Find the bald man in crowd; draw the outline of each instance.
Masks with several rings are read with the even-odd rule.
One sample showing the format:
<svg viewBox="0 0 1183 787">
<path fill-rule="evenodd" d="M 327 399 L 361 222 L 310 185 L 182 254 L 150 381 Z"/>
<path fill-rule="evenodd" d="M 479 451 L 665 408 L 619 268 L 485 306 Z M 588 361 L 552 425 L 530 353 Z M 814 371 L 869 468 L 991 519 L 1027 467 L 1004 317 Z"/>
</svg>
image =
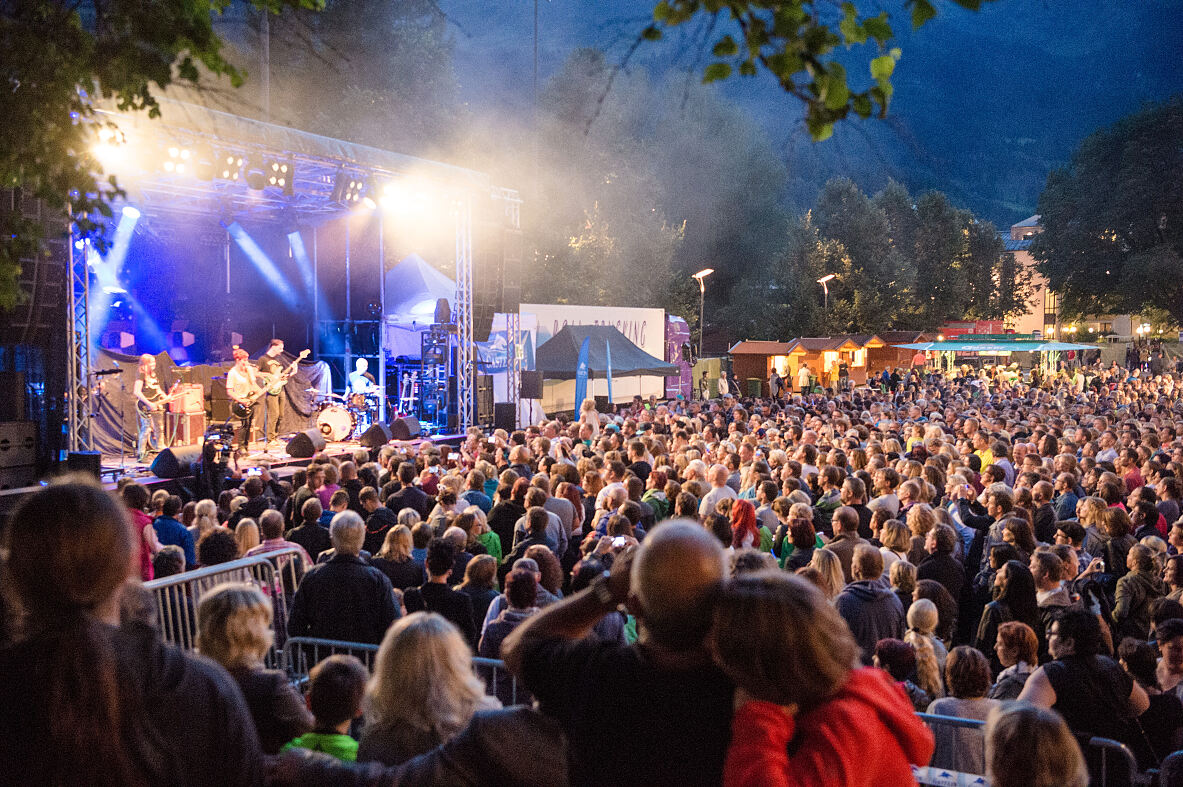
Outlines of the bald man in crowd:
<svg viewBox="0 0 1183 787">
<path fill-rule="evenodd" d="M 717 539 L 697 525 L 676 520 L 658 528 L 634 551 L 623 552 L 614 562 L 611 571 L 595 579 L 587 589 L 532 616 L 505 641 L 501 651 L 508 666 L 539 701 L 542 711 L 560 721 L 570 743 L 572 785 L 721 784 L 734 690 L 729 680 L 715 667 L 702 644 L 711 622 L 710 601 L 728 573 L 723 551 Z M 623 604 L 638 618 L 640 638 L 633 646 L 583 639 L 597 622 Z"/>
</svg>

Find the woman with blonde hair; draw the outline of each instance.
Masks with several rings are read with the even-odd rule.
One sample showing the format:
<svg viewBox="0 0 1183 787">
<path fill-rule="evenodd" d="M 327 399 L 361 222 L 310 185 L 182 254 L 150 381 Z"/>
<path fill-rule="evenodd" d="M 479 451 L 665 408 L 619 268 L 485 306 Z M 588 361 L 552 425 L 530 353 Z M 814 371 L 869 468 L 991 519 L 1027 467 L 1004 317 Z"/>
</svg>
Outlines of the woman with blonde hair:
<svg viewBox="0 0 1183 787">
<path fill-rule="evenodd" d="M 939 621 L 939 615 L 935 604 L 929 599 L 920 599 L 913 602 L 908 609 L 907 618 L 908 629 L 903 640 L 913 647 L 916 657 L 917 684 L 934 699 L 944 696 L 943 674 L 947 655 L 945 645 L 934 635 Z"/>
<path fill-rule="evenodd" d="M 819 590 L 801 578 L 781 572 L 767 571 L 738 576 L 722 591 L 715 607 L 706 646 L 721 670 L 736 684 L 733 732 L 724 765 L 723 783 L 732 787 L 744 787 L 774 783 L 871 785 L 913 783 L 911 765 L 927 765 L 933 751 L 933 735 L 916 716 L 908 699 L 883 670 L 858 667 L 859 649 L 843 620 Z M 789 742 L 795 739 L 800 743 L 789 752 Z"/>
<path fill-rule="evenodd" d="M 381 548 L 372 558 L 371 565 L 379 570 L 389 578 L 393 587 L 401 591 L 411 587 L 422 585 L 425 580 L 423 565 L 412 558 L 413 539 L 410 529 L 405 525 L 399 524 L 387 531 Z"/>
<path fill-rule="evenodd" d="M 259 528 L 257 522 L 251 518 L 243 518 L 238 523 L 234 531 L 234 537 L 238 547 L 238 557 L 243 557 L 252 549 L 260 545 L 261 541 Z"/>
<path fill-rule="evenodd" d="M 473 532 L 477 541 L 486 549 L 486 554 L 490 555 L 499 563 L 503 557 L 503 549 L 499 536 L 491 530 L 485 512 L 475 505 L 471 505 L 464 509 L 463 514 L 470 514 L 476 522 Z M 578 505 L 575 510 L 579 511 Z M 574 489 L 569 483 L 568 486 Z"/>
<path fill-rule="evenodd" d="M 255 723 L 263 750 L 269 754 L 277 754 L 284 744 L 312 730 L 314 721 L 302 698 L 282 671 L 265 669 L 264 660 L 273 642 L 271 603 L 257 586 L 244 583 L 224 583 L 216 586 L 203 594 L 197 610 L 197 650 L 222 665 L 239 685 Z"/>
<path fill-rule="evenodd" d="M 1089 782 L 1088 772 L 1078 742 L 1061 716 L 1054 711 L 1023 702 L 1014 702 L 1001 705 L 990 712 L 985 725 L 985 772 L 989 783 L 995 787 L 1086 787 Z"/>
<path fill-rule="evenodd" d="M 937 520 L 932 508 L 926 503 L 917 503 L 910 508 L 906 515 L 906 523 L 912 535 L 908 552 L 908 561 L 918 566 L 928 555 L 924 547 L 927 534 L 936 526 Z"/>
<path fill-rule="evenodd" d="M 194 540 L 195 547 L 200 544 L 209 533 L 219 526 L 217 507 L 213 500 L 206 499 L 198 502 L 195 507 L 193 523 L 189 528 Z"/>
<path fill-rule="evenodd" d="M 485 694 L 485 684 L 474 674 L 470 647 L 456 627 L 439 614 L 417 612 L 394 622 L 380 645 L 364 703 L 366 725 L 360 741 L 357 762 L 377 761 L 387 765 L 397 765 L 447 742 L 465 726 L 477 711 L 499 708 L 501 703 Z"/>
<path fill-rule="evenodd" d="M 842 590 L 845 586 L 845 579 L 840 561 L 837 555 L 830 550 L 822 548 L 814 550 L 809 566 L 817 570 L 825 583 L 824 590 L 827 599 L 832 601 Z"/>
<path fill-rule="evenodd" d="M 902 608 L 909 609 L 914 600 L 913 596 L 917 583 L 918 570 L 915 565 L 904 559 L 893 563 L 888 573 L 889 582 L 892 589 L 900 600 Z"/>
<path fill-rule="evenodd" d="M 889 576 L 892 566 L 899 561 L 908 561 L 911 542 L 911 532 L 905 524 L 896 519 L 889 519 L 883 525 L 880 531 L 879 538 L 882 545 L 879 550 L 883 557 L 885 574 Z"/>
</svg>

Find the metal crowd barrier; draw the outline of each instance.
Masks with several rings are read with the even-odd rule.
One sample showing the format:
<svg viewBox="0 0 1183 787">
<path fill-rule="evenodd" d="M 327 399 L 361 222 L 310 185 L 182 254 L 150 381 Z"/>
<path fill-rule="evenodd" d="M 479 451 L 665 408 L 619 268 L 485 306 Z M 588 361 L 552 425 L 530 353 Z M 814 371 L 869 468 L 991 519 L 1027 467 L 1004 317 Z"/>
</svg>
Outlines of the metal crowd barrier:
<svg viewBox="0 0 1183 787">
<path fill-rule="evenodd" d="M 292 547 L 199 569 L 145 583 L 144 587 L 153 593 L 156 602 L 157 622 L 163 640 L 186 650 L 194 650 L 196 645 L 197 625 L 196 611 L 202 595 L 217 585 L 230 582 L 256 584 L 272 601 L 274 642 L 265 662 L 270 668 L 280 665 L 280 653 L 286 638 L 287 615 L 292 596 L 306 569 L 299 550 Z"/>
<path fill-rule="evenodd" d="M 1078 736 L 1077 739 L 1083 752 L 1090 776 L 1090 784 L 1094 787 L 1136 787 L 1153 784 L 1154 772 L 1140 773 L 1135 756 L 1129 747 L 1117 741 L 1100 737 Z M 926 768 L 913 769 L 919 783 L 928 785 L 963 784 L 972 785 L 987 784 L 983 774 L 963 774 L 930 766 Z M 941 726 L 974 729 L 984 729 L 985 721 L 921 713 L 916 715 L 931 728 Z"/>
<path fill-rule="evenodd" d="M 278 660 L 278 668 L 283 669 L 293 683 L 299 686 L 306 682 L 311 668 L 328 656 L 337 654 L 352 655 L 358 658 L 369 671 L 373 671 L 378 645 L 307 637 L 291 637 L 284 641 Z M 502 660 L 475 657 L 472 659 L 474 671 L 486 684 L 486 693 L 498 697 L 504 705 L 530 703 L 528 692 L 519 688 L 516 677 L 507 670 Z"/>
<path fill-rule="evenodd" d="M 923 785 L 970 785 L 977 787 L 988 783 L 984 777 L 984 761 L 982 767 L 971 772 L 960 772 L 936 765 L 913 769 L 917 782 Z M 918 713 L 917 716 L 939 737 L 941 727 L 967 730 L 967 736 L 984 736 L 985 721 L 936 714 Z M 961 745 L 965 743 L 963 735 L 950 731 L 955 737 L 955 745 Z"/>
</svg>

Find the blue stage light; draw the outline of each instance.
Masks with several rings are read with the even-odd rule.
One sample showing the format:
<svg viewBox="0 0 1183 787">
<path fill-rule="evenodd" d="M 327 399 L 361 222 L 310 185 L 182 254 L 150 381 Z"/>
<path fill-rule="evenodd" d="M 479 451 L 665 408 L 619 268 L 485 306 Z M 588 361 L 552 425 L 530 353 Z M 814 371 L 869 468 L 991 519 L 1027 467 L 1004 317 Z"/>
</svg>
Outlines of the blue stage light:
<svg viewBox="0 0 1183 787">
<path fill-rule="evenodd" d="M 138 220 L 141 216 L 141 212 L 135 206 L 127 205 L 122 208 L 122 216 L 133 221 Z"/>
<path fill-rule="evenodd" d="M 266 253 L 237 222 L 233 222 L 226 228 L 228 233 L 254 266 L 259 271 L 270 286 L 289 308 L 295 308 L 298 304 L 298 298 L 294 290 L 275 264 Z"/>
</svg>

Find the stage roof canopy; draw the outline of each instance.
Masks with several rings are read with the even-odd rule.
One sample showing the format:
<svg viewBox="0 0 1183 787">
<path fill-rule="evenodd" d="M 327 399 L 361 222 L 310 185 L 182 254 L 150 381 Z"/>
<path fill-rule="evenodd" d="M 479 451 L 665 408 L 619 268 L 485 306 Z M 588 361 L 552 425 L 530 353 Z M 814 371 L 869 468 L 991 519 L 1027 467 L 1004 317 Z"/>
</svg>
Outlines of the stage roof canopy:
<svg viewBox="0 0 1183 787">
<path fill-rule="evenodd" d="M 585 337 L 590 337 L 588 360 L 589 378 L 607 376 L 607 346 L 611 346 L 611 366 L 613 378 L 646 375 L 666 376 L 679 374 L 679 367 L 650 355 L 628 339 L 614 326 L 567 325 L 536 349 L 535 368 L 543 373 L 544 378 L 558 380 L 575 379 L 581 345 Z"/>
</svg>

